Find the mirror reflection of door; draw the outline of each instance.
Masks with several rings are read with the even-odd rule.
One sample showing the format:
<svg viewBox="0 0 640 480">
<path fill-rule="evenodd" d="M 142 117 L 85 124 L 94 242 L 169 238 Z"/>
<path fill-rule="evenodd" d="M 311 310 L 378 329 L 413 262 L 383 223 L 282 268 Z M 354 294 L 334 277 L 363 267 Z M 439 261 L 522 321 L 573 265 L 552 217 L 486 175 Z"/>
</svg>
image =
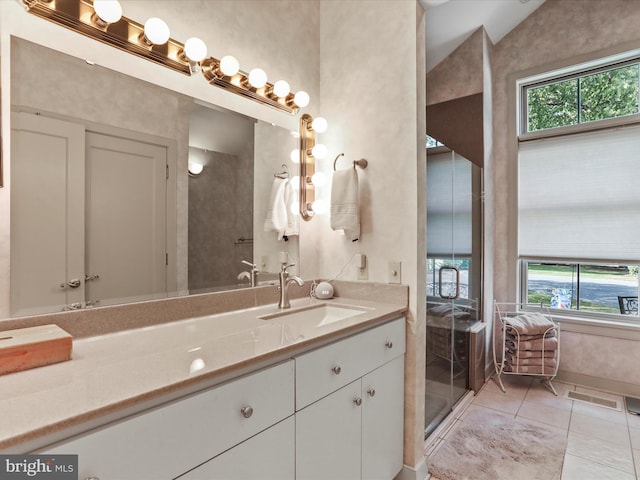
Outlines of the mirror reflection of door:
<svg viewBox="0 0 640 480">
<path fill-rule="evenodd" d="M 142 300 L 166 295 L 166 148 L 107 135 L 85 132 L 84 126 L 28 113 L 17 113 L 12 116 L 12 145 L 11 314 L 17 316 L 114 303 L 124 297 Z"/>
</svg>

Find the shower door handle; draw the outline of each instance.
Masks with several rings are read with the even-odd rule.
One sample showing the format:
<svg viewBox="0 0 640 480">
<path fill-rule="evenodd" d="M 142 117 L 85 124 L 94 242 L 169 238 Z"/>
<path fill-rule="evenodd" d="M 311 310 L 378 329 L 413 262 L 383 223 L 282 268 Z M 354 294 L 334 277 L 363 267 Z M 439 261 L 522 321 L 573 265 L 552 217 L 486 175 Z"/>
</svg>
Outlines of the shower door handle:
<svg viewBox="0 0 640 480">
<path fill-rule="evenodd" d="M 450 266 L 444 266 L 439 269 L 439 293 L 440 297 L 444 299 L 453 300 L 458 298 L 460 294 L 460 275 L 459 271 L 456 267 Z M 442 283 L 443 276 L 443 270 L 449 270 L 454 272 L 455 276 L 455 285 L 456 287 L 454 295 L 443 295 L 443 281 Z"/>
</svg>

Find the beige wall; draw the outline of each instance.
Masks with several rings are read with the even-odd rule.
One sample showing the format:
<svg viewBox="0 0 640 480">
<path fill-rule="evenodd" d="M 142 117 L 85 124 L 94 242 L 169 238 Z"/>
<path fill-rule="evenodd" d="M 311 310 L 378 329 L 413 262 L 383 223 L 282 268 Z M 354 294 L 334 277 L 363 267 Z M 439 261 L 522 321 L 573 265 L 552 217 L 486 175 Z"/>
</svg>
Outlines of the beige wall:
<svg viewBox="0 0 640 480">
<path fill-rule="evenodd" d="M 388 279 L 388 262 L 402 261 L 402 283 L 410 285 L 410 305 L 407 356 L 407 385 L 405 431 L 405 464 L 414 465 L 422 458 L 424 422 L 424 375 L 425 221 L 426 209 L 424 197 L 426 162 L 424 143 L 425 119 L 423 13 L 414 0 L 353 0 L 340 2 L 330 1 L 321 3 L 321 61 L 320 65 L 321 111 L 330 123 L 330 130 L 321 136 L 330 153 L 320 168 L 330 172 L 334 156 L 344 151 L 345 157 L 339 161 L 338 169 L 349 168 L 351 160 L 365 158 L 370 162 L 366 170 L 358 170 L 361 190 L 361 240 L 355 244 L 346 240 L 344 236 L 330 230 L 327 217 L 312 220 L 314 245 L 306 234 L 301 245 L 304 267 L 315 253 L 319 260 L 318 271 L 322 277 L 333 278 L 342 272 L 341 279 L 356 280 L 353 254 L 367 254 L 369 280 L 386 283 Z"/>
<path fill-rule="evenodd" d="M 489 234 L 493 234 L 495 245 L 491 253 L 494 261 L 493 285 L 495 298 L 499 301 L 514 301 L 516 295 L 517 273 L 516 251 L 517 243 L 516 213 L 517 203 L 517 163 L 515 123 L 515 79 L 528 74 L 577 63 L 640 47 L 640 5 L 637 1 L 619 0 L 547 0 L 543 5 L 495 46 L 493 52 L 493 152 L 489 182 L 494 184 L 487 194 L 494 201 L 493 214 L 496 220 Z M 640 378 L 635 367 L 640 349 L 640 332 L 622 329 L 590 328 L 586 333 L 580 325 L 562 323 L 563 330 L 560 369 L 562 377 L 610 389 L 619 389 L 637 395 L 640 390 Z"/>
</svg>

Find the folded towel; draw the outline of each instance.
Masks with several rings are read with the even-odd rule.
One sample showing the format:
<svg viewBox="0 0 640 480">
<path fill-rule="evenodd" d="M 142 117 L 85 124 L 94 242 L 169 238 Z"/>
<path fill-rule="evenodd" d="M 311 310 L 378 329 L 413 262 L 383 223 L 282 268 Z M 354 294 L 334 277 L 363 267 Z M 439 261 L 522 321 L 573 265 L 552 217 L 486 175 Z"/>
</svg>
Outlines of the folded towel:
<svg viewBox="0 0 640 480">
<path fill-rule="evenodd" d="M 518 332 L 519 334 L 532 335 L 537 335 L 542 334 L 551 328 L 555 327 L 554 323 L 544 315 L 539 313 L 521 313 L 519 315 L 505 319 L 505 322 Z"/>
<path fill-rule="evenodd" d="M 543 365 L 547 367 L 555 368 L 557 364 L 556 358 L 520 358 L 511 354 L 507 352 L 505 355 L 505 359 L 507 364 L 520 367 L 523 366 L 541 366 Z"/>
<path fill-rule="evenodd" d="M 274 231 L 278 232 L 278 240 L 282 239 L 285 233 L 288 223 L 285 193 L 286 180 L 275 176 L 271 191 L 267 213 L 264 225 L 264 231 Z"/>
<path fill-rule="evenodd" d="M 549 330 L 545 334 L 535 335 L 531 335 L 517 334 L 516 331 L 511 329 L 507 327 L 506 332 L 507 336 L 514 340 L 527 341 L 531 341 L 539 339 L 554 337 L 557 335 L 557 329 Z"/>
<path fill-rule="evenodd" d="M 334 231 L 343 230 L 346 238 L 352 241 L 359 241 L 360 232 L 358 178 L 356 169 L 354 167 L 344 170 L 334 171 L 331 192 L 330 223 L 331 227 Z"/>
<path fill-rule="evenodd" d="M 534 358 L 539 361 L 543 358 L 556 358 L 556 350 L 547 350 L 543 351 L 539 350 L 513 350 L 507 349 L 506 352 L 507 353 L 515 358 L 526 359 Z"/>
<path fill-rule="evenodd" d="M 287 225 L 285 229 L 284 235 L 287 236 L 299 235 L 299 214 L 297 214 L 298 196 L 297 192 L 298 192 L 299 185 L 292 185 L 292 181 L 291 179 L 286 182 L 285 189 L 285 203 L 287 219 Z"/>
<path fill-rule="evenodd" d="M 504 370 L 508 372 L 526 374 L 550 375 L 551 376 L 556 374 L 557 370 L 555 367 L 540 366 L 538 365 L 520 366 L 516 367 L 516 366 L 506 364 Z"/>
<path fill-rule="evenodd" d="M 558 342 L 557 337 L 554 337 L 529 341 L 522 341 L 518 342 L 507 336 L 505 339 L 505 344 L 507 349 L 513 352 L 517 351 L 528 350 L 540 352 L 557 350 Z"/>
</svg>

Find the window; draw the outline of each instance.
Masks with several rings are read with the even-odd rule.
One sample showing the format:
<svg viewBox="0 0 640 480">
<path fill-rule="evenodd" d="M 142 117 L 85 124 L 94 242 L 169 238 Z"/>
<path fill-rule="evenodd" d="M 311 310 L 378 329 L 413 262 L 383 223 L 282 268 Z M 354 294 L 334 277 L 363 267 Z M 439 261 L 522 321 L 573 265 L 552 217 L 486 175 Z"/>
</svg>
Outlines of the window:
<svg viewBox="0 0 640 480">
<path fill-rule="evenodd" d="M 553 73 L 519 81 L 521 117 L 526 129 L 518 140 L 518 253 L 521 282 L 520 300 L 524 302 L 540 302 L 571 315 L 599 318 L 603 315 L 616 315 L 618 319 L 637 321 L 638 269 L 640 262 L 640 194 L 636 179 L 640 177 L 640 117 L 638 109 L 639 81 L 639 63 L 637 55 L 633 61 L 617 58 L 614 64 L 591 65 L 580 71 Z M 561 128 L 582 124 L 581 128 Z M 546 131 L 556 129 L 550 136 Z"/>
<path fill-rule="evenodd" d="M 561 263 L 550 261 L 544 262 L 522 260 L 524 277 L 523 281 L 525 302 L 534 303 L 541 303 L 554 309 L 571 310 L 600 314 L 621 314 L 638 317 L 637 300 L 639 288 L 638 275 L 638 264 Z M 629 299 L 636 299 L 635 303 L 629 301 Z"/>
<path fill-rule="evenodd" d="M 620 117 L 639 113 L 639 63 L 628 65 L 585 74 L 559 81 L 553 80 L 526 86 L 523 92 L 526 103 L 526 132 L 530 132 Z"/>
</svg>

